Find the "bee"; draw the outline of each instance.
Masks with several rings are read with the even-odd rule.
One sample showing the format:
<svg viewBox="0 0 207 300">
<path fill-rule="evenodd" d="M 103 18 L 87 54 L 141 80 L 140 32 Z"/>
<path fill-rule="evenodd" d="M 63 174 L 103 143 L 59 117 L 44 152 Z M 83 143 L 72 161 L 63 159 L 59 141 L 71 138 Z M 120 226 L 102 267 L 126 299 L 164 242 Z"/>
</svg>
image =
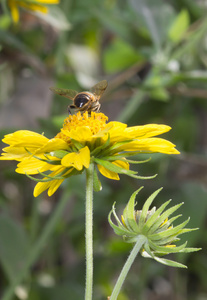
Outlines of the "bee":
<svg viewBox="0 0 207 300">
<path fill-rule="evenodd" d="M 102 95 L 106 89 L 108 84 L 106 80 L 104 80 L 99 82 L 90 89 L 90 91 L 85 91 L 78 93 L 78 92 L 74 90 L 68 89 L 55 88 L 51 87 L 50 90 L 59 95 L 71 99 L 69 100 L 73 100 L 73 104 L 69 105 L 68 108 L 69 114 L 71 114 L 71 110 L 74 110 L 75 113 L 79 111 L 84 112 L 88 111 L 89 113 L 94 112 L 99 112 L 101 104 L 100 105 L 99 101 Z"/>
</svg>

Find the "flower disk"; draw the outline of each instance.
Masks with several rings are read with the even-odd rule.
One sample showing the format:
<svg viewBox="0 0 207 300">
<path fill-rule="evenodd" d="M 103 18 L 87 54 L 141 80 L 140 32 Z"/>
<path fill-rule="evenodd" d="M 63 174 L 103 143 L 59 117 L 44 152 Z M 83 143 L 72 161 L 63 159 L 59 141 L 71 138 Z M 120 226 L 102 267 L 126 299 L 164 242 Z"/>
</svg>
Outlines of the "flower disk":
<svg viewBox="0 0 207 300">
<path fill-rule="evenodd" d="M 87 112 L 82 114 L 79 112 L 75 115 L 70 115 L 64 122 L 63 127 L 59 133 L 53 138 L 49 139 L 43 135 L 31 131 L 21 130 L 5 136 L 3 142 L 10 145 L 3 149 L 4 152 L 0 158 L 2 160 L 15 160 L 19 162 L 17 166 L 16 172 L 28 176 L 38 174 L 42 176 L 42 179 L 34 179 L 38 182 L 34 190 L 34 196 L 37 196 L 44 191 L 48 189 L 48 195 L 51 196 L 58 188 L 63 181 L 70 176 L 82 173 L 84 169 L 89 167 L 90 163 L 94 163 L 102 175 L 110 179 L 119 180 L 119 174 L 125 174 L 132 177 L 140 178 L 136 172 L 129 170 L 129 163 L 140 163 L 126 159 L 130 156 L 142 153 L 151 153 L 180 154 L 175 148 L 175 145 L 164 139 L 154 137 L 170 130 L 169 126 L 164 125 L 150 124 L 142 126 L 127 127 L 127 125 L 119 122 L 111 122 L 107 123 L 108 118 L 104 114 L 92 112 L 90 116 Z M 98 184 L 93 188 L 98 191 L 102 187 Z"/>
</svg>

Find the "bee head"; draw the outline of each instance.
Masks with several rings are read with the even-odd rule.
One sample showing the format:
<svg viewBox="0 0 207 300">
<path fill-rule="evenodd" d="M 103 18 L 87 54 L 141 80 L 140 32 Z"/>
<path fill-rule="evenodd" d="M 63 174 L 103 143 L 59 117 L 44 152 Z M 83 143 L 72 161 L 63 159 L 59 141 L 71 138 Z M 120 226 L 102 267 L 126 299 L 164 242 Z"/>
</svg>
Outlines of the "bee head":
<svg viewBox="0 0 207 300">
<path fill-rule="evenodd" d="M 93 96 L 94 98 L 93 94 L 87 92 L 84 92 L 77 94 L 74 100 L 74 105 L 79 108 L 81 108 L 90 101 L 93 100 Z"/>
</svg>

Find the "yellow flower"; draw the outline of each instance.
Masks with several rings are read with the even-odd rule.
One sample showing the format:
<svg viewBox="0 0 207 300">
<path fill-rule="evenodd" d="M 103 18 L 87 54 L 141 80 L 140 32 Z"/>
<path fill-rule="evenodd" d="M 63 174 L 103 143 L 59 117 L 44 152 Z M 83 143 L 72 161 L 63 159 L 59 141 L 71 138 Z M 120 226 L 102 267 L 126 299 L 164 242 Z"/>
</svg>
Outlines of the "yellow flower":
<svg viewBox="0 0 207 300">
<path fill-rule="evenodd" d="M 104 114 L 92 112 L 90 116 L 86 111 L 83 115 L 79 111 L 76 115 L 71 115 L 65 119 L 62 130 L 53 138 L 48 140 L 44 135 L 24 130 L 17 131 L 4 137 L 3 142 L 10 146 L 4 148 L 0 160 L 15 160 L 19 162 L 17 166 L 16 172 L 21 174 L 32 175 L 38 174 L 42 176 L 42 179 L 36 179 L 38 182 L 34 190 L 34 196 L 37 196 L 44 191 L 48 189 L 48 195 L 51 196 L 65 179 L 73 175 L 79 174 L 89 167 L 89 163 L 94 163 L 102 175 L 110 179 L 119 180 L 119 174 L 125 174 L 132 177 L 140 178 L 136 172 L 129 170 L 129 164 L 134 162 L 127 159 L 130 156 L 141 153 L 152 153 L 156 152 L 168 154 L 180 154 L 175 148 L 175 145 L 164 139 L 154 137 L 170 130 L 170 126 L 153 124 L 141 126 L 127 127 L 127 125 L 119 122 L 111 122 L 107 123 L 107 118 Z"/>
<path fill-rule="evenodd" d="M 58 4 L 59 2 L 59 0 L 8 0 L 8 4 L 10 8 L 13 21 L 16 23 L 19 21 L 19 7 L 23 8 L 27 10 L 34 11 L 39 11 L 43 13 L 47 13 L 48 11 L 47 7 L 44 5 L 51 4 Z"/>
</svg>

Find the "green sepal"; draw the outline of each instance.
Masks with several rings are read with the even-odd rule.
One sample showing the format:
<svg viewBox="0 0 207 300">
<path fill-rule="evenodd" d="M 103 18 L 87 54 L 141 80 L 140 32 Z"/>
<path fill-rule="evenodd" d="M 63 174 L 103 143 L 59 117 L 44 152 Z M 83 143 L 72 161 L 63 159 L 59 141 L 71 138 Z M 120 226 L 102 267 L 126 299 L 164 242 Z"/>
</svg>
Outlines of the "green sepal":
<svg viewBox="0 0 207 300">
<path fill-rule="evenodd" d="M 93 179 L 93 190 L 96 192 L 98 192 L 102 190 L 102 186 L 100 180 L 99 180 L 96 168 L 94 168 Z"/>
<path fill-rule="evenodd" d="M 171 218 L 164 223 L 166 224 L 161 224 L 161 226 L 159 226 L 159 227 L 156 231 L 156 233 L 162 232 L 163 231 L 170 227 L 171 224 L 177 219 L 183 215 L 178 215 L 176 216 Z"/>
<path fill-rule="evenodd" d="M 55 165 L 59 165 L 60 163 L 59 161 L 55 161 L 50 159 L 49 160 L 46 154 L 44 154 L 44 157 L 47 159 L 42 159 L 39 157 L 33 154 L 25 147 L 24 146 L 25 151 L 31 155 L 33 157 L 39 160 L 49 164 Z M 51 153 L 50 155 L 52 156 Z"/>
<path fill-rule="evenodd" d="M 151 195 L 150 195 L 143 206 L 140 217 L 139 222 L 140 229 L 141 227 L 142 229 L 146 221 L 147 217 L 147 213 L 149 210 L 149 208 L 153 201 L 157 195 L 162 189 L 163 188 L 161 188 L 157 190 Z"/>
<path fill-rule="evenodd" d="M 147 221 L 143 226 L 143 233 L 148 233 L 150 229 L 151 232 L 151 228 L 155 222 L 159 217 L 159 216 L 165 208 L 171 201 L 172 200 L 169 200 L 167 201 L 161 205 L 162 206 L 158 208 L 160 209 L 157 209 L 153 215 L 151 215 Z"/>
<path fill-rule="evenodd" d="M 55 177 L 51 177 L 48 175 L 44 174 L 44 177 L 47 177 L 47 179 L 43 179 L 35 178 L 32 176 L 26 173 L 25 174 L 26 176 L 32 180 L 38 182 L 48 182 L 53 180 L 57 180 L 61 179 L 60 180 L 64 179 L 64 177 L 57 177 L 59 178 Z"/>
<path fill-rule="evenodd" d="M 110 144 L 110 136 L 108 133 L 108 138 L 106 142 L 102 145 L 97 147 L 91 152 L 91 156 L 96 156 L 101 152 L 102 155 L 104 152 L 103 150 L 107 148 Z"/>
<path fill-rule="evenodd" d="M 190 248 L 186 248 L 180 251 L 182 253 L 187 253 L 196 252 L 202 250 L 202 248 L 192 248 L 188 247 Z"/>
<path fill-rule="evenodd" d="M 165 255 L 171 253 L 175 253 L 179 252 L 185 248 L 187 244 L 187 242 L 186 242 L 179 246 L 171 247 L 169 246 L 171 245 L 165 246 L 160 246 L 154 243 L 149 239 L 149 241 L 148 239 L 149 245 L 153 251 L 157 252 L 163 255 Z"/>
<path fill-rule="evenodd" d="M 108 156 L 104 156 L 105 161 L 106 160 L 113 161 L 118 160 L 126 162 L 133 164 L 139 164 L 148 162 L 152 159 L 150 158 L 143 161 L 139 161 L 131 160 L 125 158 L 125 154 L 123 155 L 118 155 Z"/>
<path fill-rule="evenodd" d="M 182 228 L 189 222 L 190 218 L 187 219 L 187 220 L 180 224 L 174 227 L 170 228 L 169 229 L 162 232 L 153 234 L 149 234 L 148 237 L 149 239 L 154 241 L 158 240 L 172 236 L 176 236 L 181 234 L 182 232 Z"/>
<path fill-rule="evenodd" d="M 112 151 L 113 152 L 117 153 L 115 152 L 117 152 L 117 147 L 118 148 L 135 140 L 136 139 L 129 139 L 131 140 L 121 141 L 123 142 L 118 142 L 111 146 L 110 148 Z M 115 149 L 116 151 L 114 151 Z"/>
<path fill-rule="evenodd" d="M 145 160 L 139 161 L 126 159 L 127 162 L 133 164 L 140 164 L 149 162 L 151 160 L 151 156 L 150 158 Z"/>
<path fill-rule="evenodd" d="M 160 258 L 154 255 L 152 251 L 151 253 L 148 243 L 145 243 L 145 244 L 144 248 L 146 252 L 144 252 L 143 251 L 142 256 L 151 258 L 157 261 L 162 264 L 174 267 L 187 268 L 186 266 L 180 263 L 178 263 L 174 261 L 162 258 Z"/>
<path fill-rule="evenodd" d="M 26 173 L 25 174 L 26 176 L 32 180 L 36 182 L 48 182 L 52 180 L 50 179 L 42 179 L 34 178 L 33 176 L 29 175 Z"/>
<path fill-rule="evenodd" d="M 197 230 L 200 228 L 196 228 L 190 229 L 192 228 L 188 229 L 190 228 L 186 228 L 182 229 L 182 232 L 180 234 L 186 233 Z"/>
<path fill-rule="evenodd" d="M 43 159 L 35 155 L 33 155 L 31 156 L 39 160 L 49 164 L 56 165 L 60 165 L 60 161 L 56 161 L 54 160 L 48 159 L 46 154 L 44 154 L 44 157 L 47 159 Z"/>
<path fill-rule="evenodd" d="M 129 202 L 128 203 L 123 212 L 124 221 L 126 225 L 126 227 L 135 232 L 138 234 L 140 233 L 139 227 L 137 223 L 136 224 L 135 215 L 135 209 L 134 211 L 135 204 L 135 200 L 136 196 L 143 187 L 143 186 L 138 189 L 138 190 L 134 192 L 130 198 Z"/>
<path fill-rule="evenodd" d="M 109 214 L 108 216 L 108 220 L 111 226 L 116 234 L 121 236 L 126 235 L 132 234 L 133 236 L 133 233 L 132 233 L 125 227 L 123 225 L 120 221 L 117 215 L 116 216 L 115 208 L 115 204 L 114 202 L 112 209 Z M 114 216 L 118 225 L 118 226 L 113 223 L 111 219 L 111 218 L 112 212 Z M 135 233 L 134 235 L 136 235 Z"/>
<path fill-rule="evenodd" d="M 129 175 L 129 176 L 137 174 L 137 172 L 129 170 L 127 170 L 111 163 L 102 159 L 94 158 L 94 160 L 97 164 L 101 165 L 105 168 L 111 171 L 116 173 Z"/>
<path fill-rule="evenodd" d="M 155 232 L 155 230 L 159 228 L 162 223 L 173 213 L 181 206 L 183 205 L 183 203 L 179 203 L 181 204 L 178 204 L 170 208 L 164 212 L 163 213 L 163 214 L 159 216 L 159 217 L 154 223 L 151 227 L 149 231 L 149 234 Z"/>
<path fill-rule="evenodd" d="M 61 159 L 66 155 L 69 153 L 70 153 L 70 152 L 63 150 L 57 150 L 53 152 L 55 157 L 59 158 L 60 159 Z"/>
<path fill-rule="evenodd" d="M 79 150 L 84 147 L 83 144 L 82 144 L 79 142 L 73 139 L 71 139 L 72 144 L 71 145 L 75 146 L 76 150 L 76 151 L 74 151 L 75 153 L 78 149 Z"/>
<path fill-rule="evenodd" d="M 168 266 L 175 267 L 183 268 L 187 268 L 187 266 L 183 264 L 170 260 L 162 258 L 156 256 L 152 257 L 158 262 Z"/>
</svg>

